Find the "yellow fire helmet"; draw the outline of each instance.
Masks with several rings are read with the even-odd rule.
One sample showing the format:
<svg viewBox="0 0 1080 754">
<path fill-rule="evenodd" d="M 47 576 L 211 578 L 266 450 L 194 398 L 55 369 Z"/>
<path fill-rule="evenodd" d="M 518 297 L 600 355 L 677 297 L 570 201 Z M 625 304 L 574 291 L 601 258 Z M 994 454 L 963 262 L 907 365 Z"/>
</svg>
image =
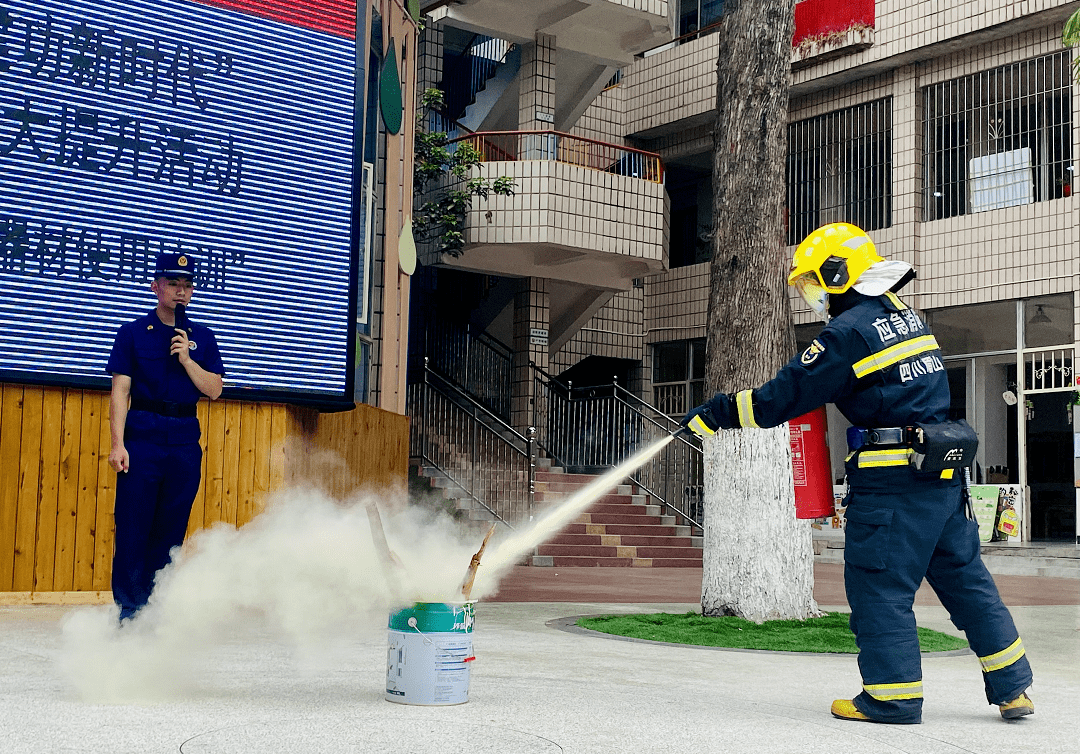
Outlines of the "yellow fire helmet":
<svg viewBox="0 0 1080 754">
<path fill-rule="evenodd" d="M 870 267 L 885 260 L 876 251 L 874 244 L 864 231 L 856 226 L 846 223 L 831 223 L 815 230 L 799 245 L 794 255 L 787 283 L 795 287 L 810 307 L 822 317 L 827 317 L 827 294 L 840 294 L 849 290 Z"/>
</svg>

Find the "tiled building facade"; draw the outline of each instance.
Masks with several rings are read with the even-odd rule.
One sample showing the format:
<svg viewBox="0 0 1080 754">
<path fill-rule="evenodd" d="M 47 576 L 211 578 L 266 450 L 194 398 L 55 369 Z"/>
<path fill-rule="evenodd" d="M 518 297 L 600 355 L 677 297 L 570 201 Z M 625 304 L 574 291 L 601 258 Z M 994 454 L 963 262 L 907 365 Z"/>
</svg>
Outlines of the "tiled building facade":
<svg viewBox="0 0 1080 754">
<path fill-rule="evenodd" d="M 883 256 L 913 263 L 920 274 L 904 296 L 929 319 L 947 358 L 954 415 L 968 418 L 983 438 L 974 481 L 1009 483 L 1024 488 L 1024 538 L 1070 540 L 1077 534 L 1072 398 L 1077 385 L 1072 363 L 1080 326 L 1076 292 L 1080 284 L 1080 208 L 1073 193 L 1080 105 L 1071 66 L 1073 54 L 1061 45 L 1061 28 L 1076 4 L 1054 0 L 985 0 L 930 4 L 909 0 L 804 0 L 798 3 L 789 118 L 788 186 L 789 253 L 810 229 L 831 221 L 856 222 L 869 232 Z M 657 228 L 639 240 L 661 244 L 666 270 L 644 269 L 629 285 L 609 286 L 604 305 L 566 337 L 552 341 L 547 361 L 550 372 L 595 380 L 615 377 L 668 414 L 680 415 L 702 398 L 708 305 L 713 113 L 716 93 L 717 35 L 694 25 L 716 17 L 716 2 L 674 0 L 662 10 L 669 22 L 667 36 L 631 61 L 567 130 L 589 139 L 658 153 L 664 162 L 663 220 L 660 226 L 632 204 L 610 216 L 572 208 L 593 195 L 551 193 L 553 215 L 584 218 L 569 230 L 576 245 L 614 244 L 603 248 L 621 253 L 639 225 Z M 798 299 L 791 298 L 797 340 L 805 343 L 821 326 Z M 477 210 L 481 234 L 486 210 L 513 209 L 506 227 L 530 223 L 514 201 Z M 552 49 L 556 71 L 570 58 L 555 35 L 535 38 Z M 842 417 L 831 413 L 834 458 L 842 455 Z M 556 85 L 554 109 L 567 87 Z M 625 194 L 606 195 L 617 206 Z M 853 13 L 836 23 L 836 11 Z M 520 122 L 534 109 L 514 113 Z M 551 219 L 552 230 L 568 221 Z"/>
</svg>

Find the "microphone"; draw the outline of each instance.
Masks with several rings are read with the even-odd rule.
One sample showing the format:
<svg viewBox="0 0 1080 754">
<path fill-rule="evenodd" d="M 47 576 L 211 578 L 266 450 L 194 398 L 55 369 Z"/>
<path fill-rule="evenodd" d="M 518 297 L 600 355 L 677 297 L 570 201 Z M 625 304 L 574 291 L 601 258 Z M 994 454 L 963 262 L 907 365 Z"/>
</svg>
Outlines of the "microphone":
<svg viewBox="0 0 1080 754">
<path fill-rule="evenodd" d="M 185 306 L 179 303 L 175 305 L 174 316 L 174 328 L 177 328 L 186 330 L 186 321 Z M 173 354 L 178 359 L 180 354 Z M 170 337 L 170 351 L 171 349 L 171 339 Z"/>
</svg>

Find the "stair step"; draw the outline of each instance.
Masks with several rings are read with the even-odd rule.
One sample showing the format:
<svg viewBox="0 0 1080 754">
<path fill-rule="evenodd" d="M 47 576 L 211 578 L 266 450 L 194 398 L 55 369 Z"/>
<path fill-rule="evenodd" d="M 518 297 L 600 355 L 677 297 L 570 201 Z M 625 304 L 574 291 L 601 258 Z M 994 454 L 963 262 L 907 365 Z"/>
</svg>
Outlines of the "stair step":
<svg viewBox="0 0 1080 754">
<path fill-rule="evenodd" d="M 563 532 L 548 540 L 545 544 L 574 545 L 595 545 L 649 547 L 674 547 L 701 548 L 700 538 L 675 536 L 623 535 L 572 533 Z"/>
<path fill-rule="evenodd" d="M 592 556 L 546 556 L 538 555 L 533 557 L 532 564 L 538 567 L 636 567 L 669 568 L 701 568 L 701 561 L 681 558 L 608 558 Z"/>
<path fill-rule="evenodd" d="M 610 525 L 636 525 L 641 526 L 646 525 L 655 526 L 672 525 L 673 521 L 665 523 L 664 519 L 674 519 L 670 516 L 647 515 L 643 512 L 636 514 L 627 512 L 617 513 L 594 513 L 588 512 L 582 514 L 582 523 Z"/>
<path fill-rule="evenodd" d="M 558 470 L 552 469 L 544 471 L 537 470 L 534 474 L 536 481 L 555 482 L 568 485 L 576 485 L 581 486 L 595 481 L 598 477 L 597 475 L 585 474 L 566 473 L 563 469 L 559 468 Z"/>
<path fill-rule="evenodd" d="M 634 565 L 633 558 L 601 557 L 590 556 L 533 556 L 533 566 L 566 567 L 630 567 Z"/>
<path fill-rule="evenodd" d="M 701 561 L 702 551 L 691 547 L 648 547 L 560 544 L 542 544 L 537 549 L 537 555 L 550 555 L 556 557 L 564 556 L 622 558 L 675 559 L 695 559 Z"/>
<path fill-rule="evenodd" d="M 688 536 L 688 532 L 680 533 L 678 529 L 689 529 L 689 527 L 663 526 L 632 524 L 607 524 L 602 527 L 605 534 L 640 536 Z M 560 534 L 576 534 L 599 533 L 586 528 L 594 525 L 579 522 L 575 522 L 568 525 L 561 530 Z"/>
<path fill-rule="evenodd" d="M 600 514 L 605 515 L 646 515 L 659 517 L 663 511 L 659 505 L 634 504 L 618 503 L 598 503 L 589 507 L 586 512 L 592 515 Z"/>
</svg>

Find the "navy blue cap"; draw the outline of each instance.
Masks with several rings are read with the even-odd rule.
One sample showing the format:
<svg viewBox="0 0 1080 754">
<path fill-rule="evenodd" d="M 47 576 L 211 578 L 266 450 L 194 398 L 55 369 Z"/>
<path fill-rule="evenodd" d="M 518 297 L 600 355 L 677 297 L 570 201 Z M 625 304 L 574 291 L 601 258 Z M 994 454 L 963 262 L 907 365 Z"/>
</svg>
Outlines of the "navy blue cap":
<svg viewBox="0 0 1080 754">
<path fill-rule="evenodd" d="M 157 256 L 155 274 L 155 278 L 184 276 L 194 279 L 196 275 L 196 260 L 188 254 L 163 252 Z"/>
</svg>

